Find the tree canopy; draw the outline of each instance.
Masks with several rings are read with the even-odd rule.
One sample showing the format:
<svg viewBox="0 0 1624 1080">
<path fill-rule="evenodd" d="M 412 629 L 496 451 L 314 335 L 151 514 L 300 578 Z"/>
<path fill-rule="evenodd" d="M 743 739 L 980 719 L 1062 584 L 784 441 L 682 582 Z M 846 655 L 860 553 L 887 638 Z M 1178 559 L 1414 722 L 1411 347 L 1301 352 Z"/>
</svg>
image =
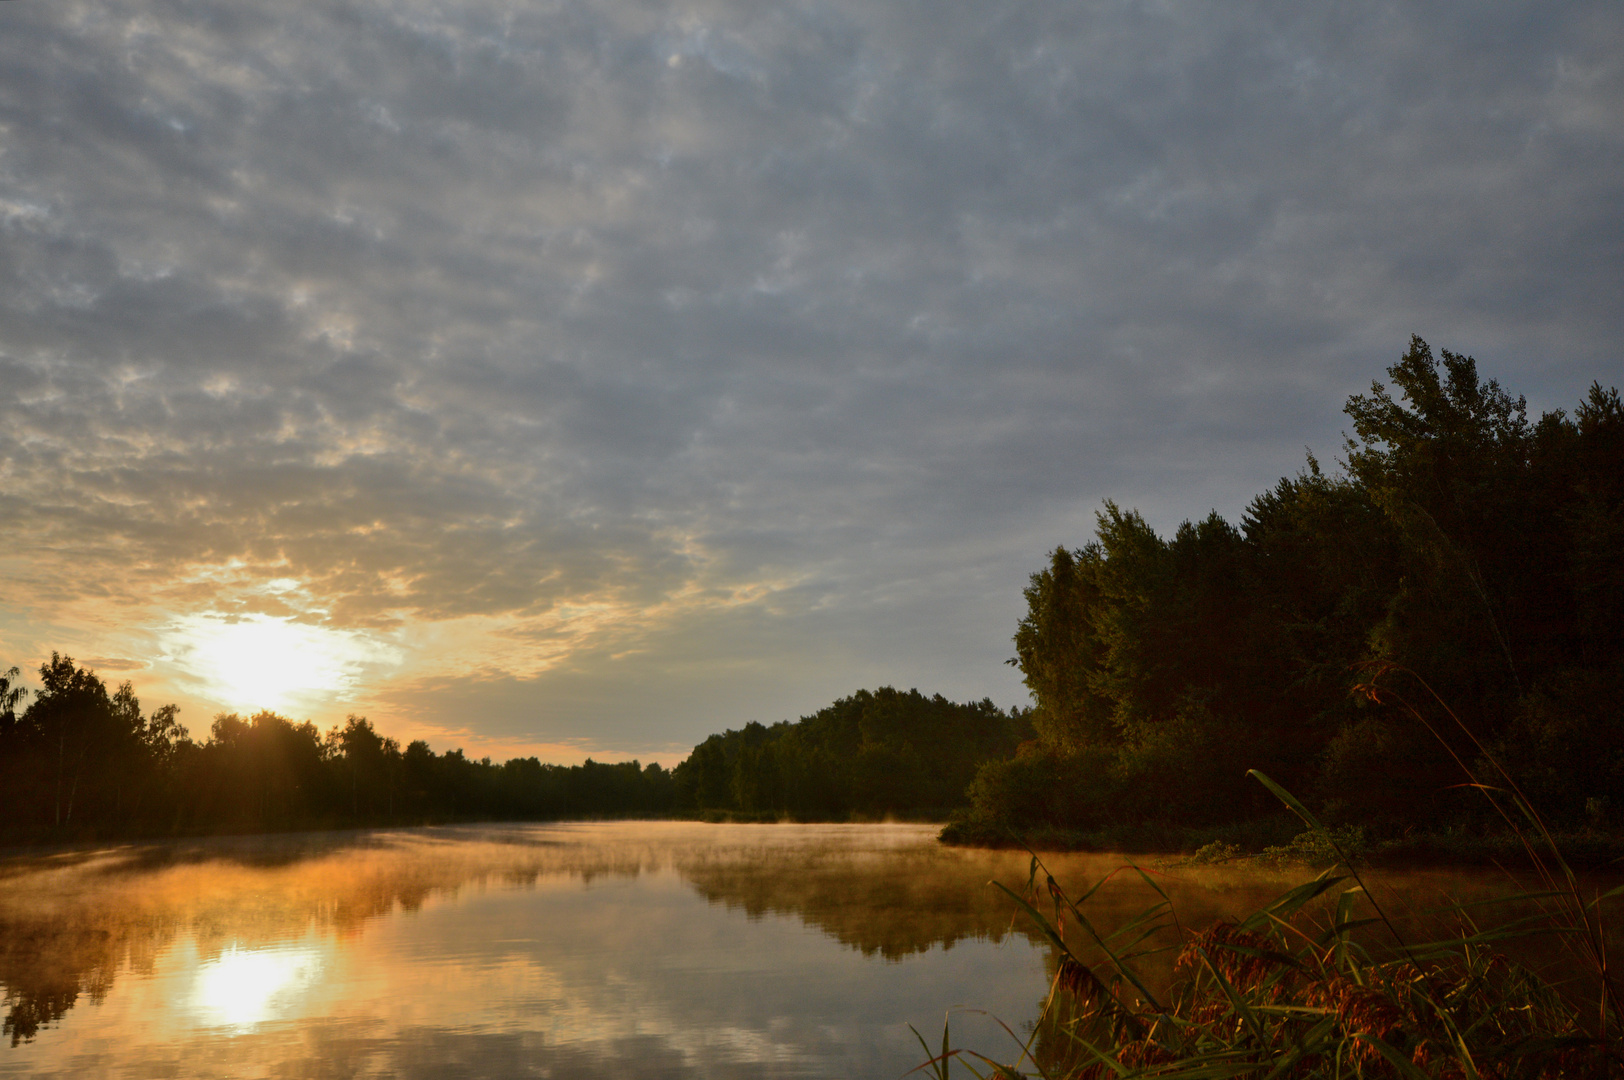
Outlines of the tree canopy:
<svg viewBox="0 0 1624 1080">
<path fill-rule="evenodd" d="M 14 667 L 0 679 L 0 821 L 8 835 L 32 837 L 277 829 L 478 819 L 536 819 L 668 812 L 671 804 L 671 772 L 658 764 L 586 762 L 576 766 L 547 765 L 530 756 L 500 764 L 467 758 L 459 749 L 438 755 L 420 740 L 404 748 L 355 715 L 328 731 L 263 710 L 247 718 L 231 712 L 214 717 L 207 739 L 196 741 L 178 721 L 178 709 L 169 704 L 145 715 L 129 681 L 109 692 L 99 675 L 56 653 L 39 669 L 41 688 L 19 717 L 15 708 L 24 700 Z"/>
<path fill-rule="evenodd" d="M 964 803 L 966 787 L 981 764 L 1011 753 L 1028 730 L 1023 712 L 1005 713 L 988 700 L 959 704 L 940 696 L 882 687 L 875 691 L 861 690 L 795 722 L 781 722 L 768 727 L 756 722 L 709 738 L 673 771 L 677 807 L 686 810 L 721 810 L 822 819 L 883 815 L 940 816 Z"/>
<path fill-rule="evenodd" d="M 973 789 L 974 812 L 987 822 L 1089 828 L 1128 820 L 1229 821 L 1272 809 L 1244 774 L 1254 767 L 1314 798 L 1331 818 L 1391 828 L 1471 818 L 1450 749 L 1470 760 L 1476 753 L 1414 683 L 1404 689 L 1437 719 L 1443 743 L 1402 709 L 1352 692 L 1375 661 L 1398 666 L 1424 679 L 1556 814 L 1571 821 L 1603 820 L 1624 802 L 1624 728 L 1616 704 L 1624 690 L 1624 411 L 1617 391 L 1595 384 L 1572 414 L 1555 410 L 1530 423 L 1525 402 L 1480 376 L 1474 359 L 1414 340 L 1387 377 L 1345 405 L 1353 424 L 1341 469 L 1329 475 L 1311 455 L 1302 471 L 1254 498 L 1236 526 L 1213 513 L 1160 538 L 1138 513 L 1107 502 L 1089 543 L 1055 550 L 1026 590 L 1027 612 L 1015 632 L 1015 660 L 1034 699 L 1032 742 L 980 772 Z"/>
</svg>

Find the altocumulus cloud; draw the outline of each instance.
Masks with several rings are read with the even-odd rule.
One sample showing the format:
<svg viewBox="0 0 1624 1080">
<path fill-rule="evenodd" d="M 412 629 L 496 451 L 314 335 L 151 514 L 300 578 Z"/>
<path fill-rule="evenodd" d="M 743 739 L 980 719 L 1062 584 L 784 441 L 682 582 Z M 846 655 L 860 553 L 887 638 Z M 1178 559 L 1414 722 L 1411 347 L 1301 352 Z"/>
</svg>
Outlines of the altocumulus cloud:
<svg viewBox="0 0 1624 1080">
<path fill-rule="evenodd" d="M 1624 316 L 1624 21 L 1613 4 L 1410 5 L 1113 3 L 883 0 L 228 3 L 55 1 L 0 6 L 0 643 L 20 663 L 53 646 L 149 666 L 137 687 L 211 707 L 254 707 L 208 676 L 211 627 L 291 634 L 327 674 L 294 704 L 324 718 L 362 706 L 387 730 L 555 753 L 670 753 L 723 726 L 802 713 L 860 685 L 884 681 L 1015 703 L 1019 686 L 1003 665 L 1025 577 L 1054 543 L 1081 541 L 1102 496 L 1141 506 L 1163 528 L 1213 507 L 1228 513 L 1315 448 L 1336 452 L 1340 402 L 1399 354 L 1412 331 L 1466 352 L 1540 408 L 1573 403 L 1591 378 L 1617 381 Z"/>
</svg>

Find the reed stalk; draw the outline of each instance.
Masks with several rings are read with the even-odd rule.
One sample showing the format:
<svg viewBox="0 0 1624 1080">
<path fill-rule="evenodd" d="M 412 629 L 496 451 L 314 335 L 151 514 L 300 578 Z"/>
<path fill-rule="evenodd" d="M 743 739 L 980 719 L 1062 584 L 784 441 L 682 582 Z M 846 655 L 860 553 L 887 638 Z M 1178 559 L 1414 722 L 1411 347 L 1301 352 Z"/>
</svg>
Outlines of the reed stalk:
<svg viewBox="0 0 1624 1080">
<path fill-rule="evenodd" d="M 1446 907 L 1460 931 L 1438 941 L 1410 942 L 1380 905 L 1334 835 L 1296 798 L 1257 770 L 1250 772 L 1338 853 L 1338 862 L 1246 918 L 1193 931 L 1181 925 L 1168 895 L 1147 871 L 1129 864 L 1072 899 L 1034 852 L 1024 890 L 996 883 L 1053 949 L 1056 970 L 1036 1023 L 1018 1046 L 1013 1062 L 954 1047 L 945 1026 L 941 1047 L 918 1070 L 948 1080 L 952 1063 L 978 1077 L 1038 1077 L 1055 1080 L 1149 1077 L 1189 1080 L 1224 1077 L 1497 1080 L 1624 1076 L 1624 1048 L 1604 933 L 1603 904 L 1624 891 L 1624 886 L 1589 897 L 1545 824 L 1506 769 L 1418 675 L 1392 665 L 1371 665 L 1358 691 L 1383 704 L 1402 708 L 1448 745 L 1425 714 L 1389 685 L 1398 675 L 1414 679 L 1468 738 L 1498 782 L 1488 784 L 1456 754 L 1469 786 L 1481 790 L 1522 842 L 1537 883 L 1500 900 L 1530 904 L 1536 913 L 1484 930 L 1477 923 L 1476 903 Z M 1135 874 L 1161 898 L 1124 925 L 1105 933 L 1086 916 L 1087 901 L 1118 874 Z M 1581 976 L 1560 988 L 1501 951 L 1509 941 L 1547 935 L 1562 941 Z M 1164 1000 L 1152 992 L 1139 967 L 1149 956 L 1176 950 L 1173 987 Z"/>
</svg>

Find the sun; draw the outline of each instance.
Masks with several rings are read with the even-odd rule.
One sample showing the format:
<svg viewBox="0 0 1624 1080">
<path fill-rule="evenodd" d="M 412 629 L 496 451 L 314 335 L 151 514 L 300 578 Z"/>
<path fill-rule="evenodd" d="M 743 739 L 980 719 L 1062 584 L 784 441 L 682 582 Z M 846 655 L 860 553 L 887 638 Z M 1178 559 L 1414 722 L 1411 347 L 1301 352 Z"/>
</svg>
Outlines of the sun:
<svg viewBox="0 0 1624 1080">
<path fill-rule="evenodd" d="M 204 615 L 183 618 L 168 636 L 175 662 L 202 684 L 208 696 L 240 710 L 282 710 L 307 701 L 343 694 L 353 687 L 365 665 L 383 659 L 379 647 L 355 633 L 263 615 L 232 617 Z"/>
</svg>

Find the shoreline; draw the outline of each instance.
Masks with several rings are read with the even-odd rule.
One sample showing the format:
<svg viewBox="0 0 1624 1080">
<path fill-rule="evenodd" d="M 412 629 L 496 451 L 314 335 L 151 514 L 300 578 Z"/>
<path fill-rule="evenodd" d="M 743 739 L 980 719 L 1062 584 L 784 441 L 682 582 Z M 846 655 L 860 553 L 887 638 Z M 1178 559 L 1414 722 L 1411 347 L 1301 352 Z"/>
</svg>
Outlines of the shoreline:
<svg viewBox="0 0 1624 1080">
<path fill-rule="evenodd" d="M 1297 866 L 1312 864 L 1321 853 L 1302 846 L 1302 823 L 1280 819 L 1205 828 L 1147 825 L 1088 831 L 1048 828 L 1015 833 L 961 821 L 944 821 L 941 815 L 801 819 L 788 816 L 720 811 L 667 814 L 607 814 L 540 819 L 470 818 L 401 821 L 292 823 L 266 828 L 230 827 L 175 831 L 87 832 L 72 836 L 0 836 L 0 865 L 19 859 L 35 859 L 122 847 L 226 841 L 258 842 L 297 837 L 318 838 L 377 831 L 478 826 L 489 827 L 647 821 L 682 821 L 706 824 L 820 824 L 875 825 L 900 824 L 941 826 L 937 838 L 944 847 L 974 850 L 1029 850 L 1042 853 L 1095 853 L 1160 859 L 1179 866 Z M 1350 843 L 1349 853 L 1358 865 L 1379 868 L 1526 866 L 1529 851 L 1515 834 L 1444 832 Z M 1593 828 L 1552 834 L 1563 858 L 1576 869 L 1624 872 L 1624 833 Z"/>
<path fill-rule="evenodd" d="M 1300 821 L 1283 828 L 1282 822 L 1270 821 L 1204 829 L 1149 827 L 1081 831 L 1053 828 L 1028 831 L 1020 835 L 960 821 L 948 823 L 938 838 L 945 846 L 982 849 L 1027 849 L 1039 852 L 1113 853 L 1133 856 L 1186 857 L 1185 865 L 1253 864 L 1294 861 L 1283 851 L 1298 837 L 1306 835 Z M 1351 853 L 1359 865 L 1383 868 L 1526 865 L 1529 855 L 1522 839 L 1510 833 L 1441 832 L 1360 842 Z M 1624 831 L 1586 829 L 1551 834 L 1564 860 L 1577 869 L 1624 871 Z M 1550 855 L 1537 837 L 1530 842 L 1542 858 Z"/>
</svg>

